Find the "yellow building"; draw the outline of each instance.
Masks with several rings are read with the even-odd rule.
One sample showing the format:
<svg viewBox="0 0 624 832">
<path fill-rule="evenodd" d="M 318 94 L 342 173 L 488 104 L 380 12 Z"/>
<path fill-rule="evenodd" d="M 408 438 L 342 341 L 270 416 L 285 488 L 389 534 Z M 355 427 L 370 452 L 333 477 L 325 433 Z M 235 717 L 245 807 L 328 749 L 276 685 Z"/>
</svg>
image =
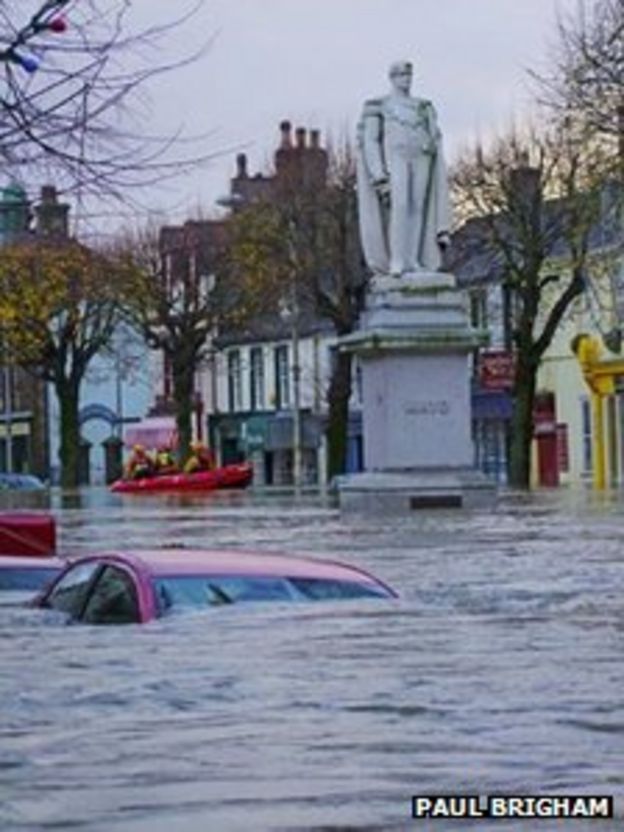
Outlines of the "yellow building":
<svg viewBox="0 0 624 832">
<path fill-rule="evenodd" d="M 538 389 L 553 392 L 556 402 L 556 416 L 561 444 L 560 482 L 565 485 L 591 481 L 598 488 L 624 484 L 624 357 L 621 353 L 619 290 L 621 267 L 610 251 L 595 252 L 589 265 L 591 273 L 586 292 L 575 301 L 566 319 L 562 324 L 544 358 L 538 377 Z"/>
</svg>

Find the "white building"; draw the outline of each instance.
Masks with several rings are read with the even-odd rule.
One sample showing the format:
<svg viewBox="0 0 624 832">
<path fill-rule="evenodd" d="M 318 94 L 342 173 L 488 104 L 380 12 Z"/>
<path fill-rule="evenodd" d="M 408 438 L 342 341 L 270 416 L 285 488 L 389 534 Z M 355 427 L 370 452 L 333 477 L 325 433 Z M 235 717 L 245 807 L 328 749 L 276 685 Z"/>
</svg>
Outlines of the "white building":
<svg viewBox="0 0 624 832">
<path fill-rule="evenodd" d="M 228 344 L 215 356 L 212 398 L 212 412 L 208 414 L 209 433 L 218 458 L 223 464 L 246 458 L 254 464 L 254 483 L 280 485 L 292 483 L 295 434 L 295 389 L 297 370 L 293 361 L 293 337 L 285 334 L 282 338 Z M 325 429 L 327 410 L 327 391 L 332 368 L 332 354 L 336 347 L 336 337 L 327 331 L 303 332 L 298 338 L 301 442 L 302 456 L 302 482 L 306 484 L 327 482 Z M 361 468 L 361 402 L 356 375 L 353 391 L 349 434 L 348 470 Z M 205 401 L 211 400 L 210 394 L 205 393 Z"/>
</svg>

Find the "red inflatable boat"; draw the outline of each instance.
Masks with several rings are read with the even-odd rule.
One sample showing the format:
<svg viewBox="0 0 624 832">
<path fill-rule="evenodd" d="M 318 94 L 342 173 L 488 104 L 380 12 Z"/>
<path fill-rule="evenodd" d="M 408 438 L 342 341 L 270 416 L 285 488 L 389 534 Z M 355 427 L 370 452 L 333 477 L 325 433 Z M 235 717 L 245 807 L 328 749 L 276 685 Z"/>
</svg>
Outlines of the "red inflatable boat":
<svg viewBox="0 0 624 832">
<path fill-rule="evenodd" d="M 118 480 L 111 485 L 111 491 L 119 493 L 130 493 L 176 491 L 207 491 L 219 489 L 238 488 L 244 488 L 250 484 L 253 476 L 252 464 L 246 463 L 229 465 L 211 470 L 188 474 L 183 473 L 158 475 L 131 480 Z"/>
</svg>

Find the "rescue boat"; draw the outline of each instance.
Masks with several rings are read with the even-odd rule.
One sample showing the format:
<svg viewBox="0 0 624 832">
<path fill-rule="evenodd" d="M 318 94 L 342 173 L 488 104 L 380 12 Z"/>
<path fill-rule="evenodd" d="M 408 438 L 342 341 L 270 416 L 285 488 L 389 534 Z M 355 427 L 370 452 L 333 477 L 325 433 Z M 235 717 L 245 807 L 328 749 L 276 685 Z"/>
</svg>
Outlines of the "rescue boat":
<svg viewBox="0 0 624 832">
<path fill-rule="evenodd" d="M 117 493 L 138 493 L 172 491 L 207 491 L 223 489 L 245 488 L 251 483 L 253 476 L 253 469 L 251 463 L 239 463 L 209 470 L 192 473 L 157 474 L 152 476 L 134 479 L 119 479 L 110 486 L 111 491 Z"/>
</svg>

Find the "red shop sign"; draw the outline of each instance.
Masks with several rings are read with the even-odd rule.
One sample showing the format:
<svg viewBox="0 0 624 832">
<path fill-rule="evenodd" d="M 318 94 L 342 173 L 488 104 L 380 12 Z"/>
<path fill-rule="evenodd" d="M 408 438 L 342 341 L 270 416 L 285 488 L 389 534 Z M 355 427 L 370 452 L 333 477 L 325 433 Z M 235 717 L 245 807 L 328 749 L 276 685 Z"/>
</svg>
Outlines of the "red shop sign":
<svg viewBox="0 0 624 832">
<path fill-rule="evenodd" d="M 478 370 L 479 381 L 481 389 L 499 391 L 508 390 L 513 387 L 515 375 L 515 358 L 513 352 L 504 350 L 492 350 L 479 353 Z"/>
</svg>

